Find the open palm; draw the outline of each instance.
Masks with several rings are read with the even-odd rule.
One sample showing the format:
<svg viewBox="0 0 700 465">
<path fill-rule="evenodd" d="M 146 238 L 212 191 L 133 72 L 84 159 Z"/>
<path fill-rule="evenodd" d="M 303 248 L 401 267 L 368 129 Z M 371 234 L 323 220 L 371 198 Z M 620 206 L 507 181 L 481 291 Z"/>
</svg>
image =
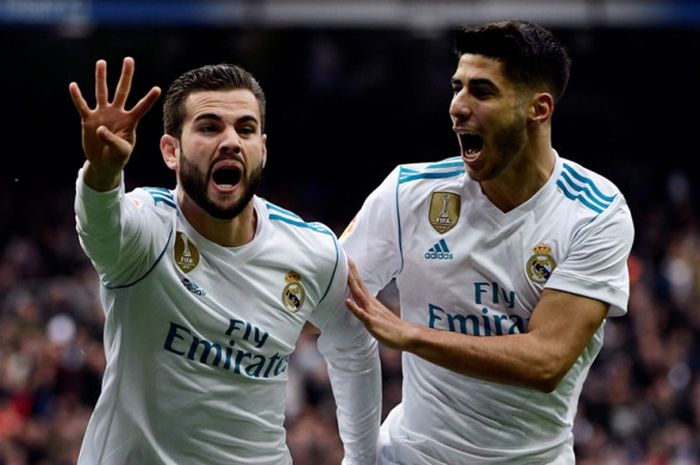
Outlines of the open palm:
<svg viewBox="0 0 700 465">
<path fill-rule="evenodd" d="M 135 145 L 137 124 L 150 109 L 158 98 L 161 92 L 158 87 L 153 87 L 130 111 L 124 108 L 130 92 L 135 65 L 134 60 L 127 56 L 123 61 L 122 69 L 112 102 L 109 101 L 109 94 L 107 86 L 107 63 L 103 60 L 98 60 L 95 69 L 95 85 L 96 105 L 94 109 L 89 108 L 76 82 L 69 83 L 69 93 L 81 118 L 82 128 L 82 146 L 93 172 L 98 174 L 95 179 L 115 179 L 127 163 Z"/>
</svg>

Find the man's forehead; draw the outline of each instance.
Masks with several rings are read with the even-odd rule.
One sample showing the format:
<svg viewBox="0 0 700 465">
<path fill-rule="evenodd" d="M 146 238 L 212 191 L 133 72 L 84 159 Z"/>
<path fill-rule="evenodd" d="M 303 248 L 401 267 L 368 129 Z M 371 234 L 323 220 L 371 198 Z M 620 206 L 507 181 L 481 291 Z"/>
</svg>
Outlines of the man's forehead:
<svg viewBox="0 0 700 465">
<path fill-rule="evenodd" d="M 469 78 L 485 78 L 498 79 L 503 77 L 503 63 L 497 59 L 478 54 L 465 53 L 460 56 L 454 76 L 460 78 L 468 77 Z"/>
</svg>

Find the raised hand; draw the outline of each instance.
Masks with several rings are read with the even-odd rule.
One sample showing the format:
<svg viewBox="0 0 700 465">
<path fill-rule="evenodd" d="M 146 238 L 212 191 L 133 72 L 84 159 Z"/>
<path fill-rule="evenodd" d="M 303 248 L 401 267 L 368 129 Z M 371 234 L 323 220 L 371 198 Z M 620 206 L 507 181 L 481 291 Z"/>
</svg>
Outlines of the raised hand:
<svg viewBox="0 0 700 465">
<path fill-rule="evenodd" d="M 346 299 L 346 305 L 352 312 L 364 325 L 369 332 L 381 343 L 390 348 L 400 350 L 407 350 L 411 332 L 416 329 L 416 325 L 402 320 L 393 312 L 372 295 L 360 277 L 359 273 L 353 261 L 349 259 L 349 271 L 348 282 L 351 293 L 353 299 Z"/>
<path fill-rule="evenodd" d="M 69 85 L 69 93 L 81 118 L 82 128 L 82 146 L 88 162 L 85 169 L 84 178 L 87 185 L 98 191 L 106 191 L 118 186 L 121 171 L 128 162 L 136 141 L 136 128 L 141 118 L 148 112 L 160 95 L 161 89 L 154 86 L 130 111 L 124 108 L 130 92 L 135 65 L 133 58 L 127 56 L 123 61 L 120 78 L 116 88 L 113 100 L 109 103 L 109 94 L 107 86 L 107 63 L 103 60 L 98 60 L 95 69 L 95 87 L 96 105 L 93 110 L 87 104 L 77 84 L 73 81 Z"/>
</svg>

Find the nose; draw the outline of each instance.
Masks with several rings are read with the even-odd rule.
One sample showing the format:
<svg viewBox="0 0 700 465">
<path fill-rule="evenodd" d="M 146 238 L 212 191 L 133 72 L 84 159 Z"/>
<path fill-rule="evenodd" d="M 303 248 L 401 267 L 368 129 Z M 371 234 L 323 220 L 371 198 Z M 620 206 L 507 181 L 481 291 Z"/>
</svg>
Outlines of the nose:
<svg viewBox="0 0 700 465">
<path fill-rule="evenodd" d="M 467 91 L 465 88 L 463 88 L 453 95 L 450 105 L 449 109 L 449 113 L 453 120 L 467 119 L 471 113 L 471 111 L 468 100 Z"/>
<path fill-rule="evenodd" d="M 232 153 L 237 154 L 241 152 L 241 140 L 240 136 L 236 130 L 233 126 L 227 126 L 223 132 L 221 141 L 220 146 L 220 151 L 223 153 Z"/>
</svg>

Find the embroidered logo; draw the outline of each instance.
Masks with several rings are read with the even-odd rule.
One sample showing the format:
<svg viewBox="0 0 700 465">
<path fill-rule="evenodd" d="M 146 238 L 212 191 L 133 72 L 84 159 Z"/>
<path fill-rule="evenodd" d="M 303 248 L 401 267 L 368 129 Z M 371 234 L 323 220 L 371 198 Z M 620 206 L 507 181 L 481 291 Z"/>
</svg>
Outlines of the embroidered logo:
<svg viewBox="0 0 700 465">
<path fill-rule="evenodd" d="M 200 296 L 205 296 L 206 292 L 195 283 L 187 278 L 183 278 L 181 281 L 185 288 L 194 294 Z"/>
<path fill-rule="evenodd" d="M 306 292 L 301 282 L 301 278 L 300 274 L 293 270 L 287 272 L 285 279 L 287 284 L 284 288 L 282 294 L 282 301 L 286 309 L 294 314 L 303 306 L 306 296 Z"/>
<path fill-rule="evenodd" d="M 200 257 L 198 250 L 190 241 L 184 233 L 180 231 L 177 231 L 174 249 L 174 258 L 177 265 L 184 273 L 188 273 L 198 265 Z"/>
<path fill-rule="evenodd" d="M 453 260 L 453 253 L 449 249 L 447 243 L 444 239 L 442 239 L 433 245 L 424 255 L 425 259 L 432 260 Z"/>
<path fill-rule="evenodd" d="M 551 254 L 553 249 L 548 244 L 540 243 L 533 248 L 533 255 L 528 260 L 526 266 L 526 271 L 530 279 L 537 284 L 543 284 L 548 280 L 557 265 Z"/>
<path fill-rule="evenodd" d="M 461 197 L 457 194 L 449 192 L 433 192 L 431 195 L 428 215 L 430 223 L 437 232 L 443 234 L 451 229 L 458 223 L 461 203 Z"/>
</svg>

